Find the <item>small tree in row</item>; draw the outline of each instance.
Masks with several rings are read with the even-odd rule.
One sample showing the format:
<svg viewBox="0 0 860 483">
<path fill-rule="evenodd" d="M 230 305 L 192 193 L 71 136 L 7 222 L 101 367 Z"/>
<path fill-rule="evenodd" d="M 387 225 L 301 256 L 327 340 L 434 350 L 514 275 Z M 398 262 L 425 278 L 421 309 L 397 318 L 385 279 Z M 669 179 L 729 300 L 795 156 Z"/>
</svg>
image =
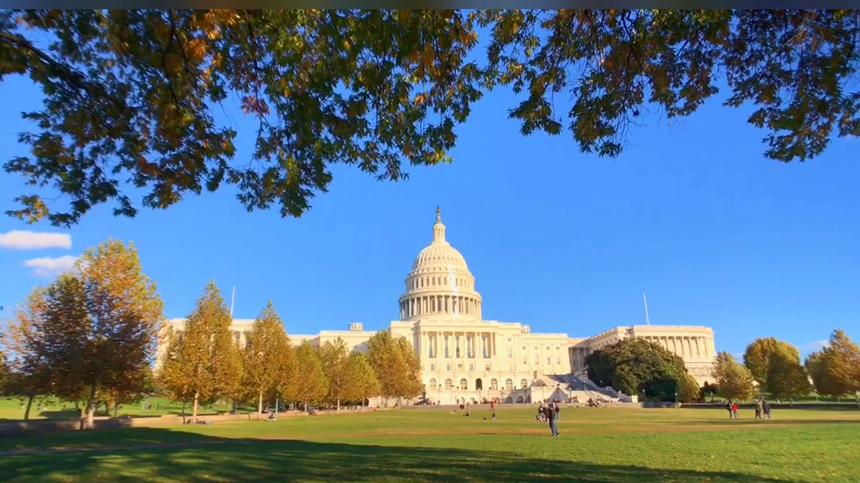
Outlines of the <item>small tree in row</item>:
<svg viewBox="0 0 860 483">
<path fill-rule="evenodd" d="M 720 395 L 728 399 L 743 400 L 751 398 L 755 393 L 755 387 L 753 375 L 748 368 L 737 362 L 733 356 L 726 352 L 721 352 L 717 356 L 714 362 L 713 371 Z"/>
<path fill-rule="evenodd" d="M 229 330 L 232 320 L 219 291 L 214 282 L 209 282 L 194 311 L 187 320 L 183 331 L 169 335 L 167 354 L 159 374 L 160 381 L 175 400 L 192 402 L 192 423 L 196 423 L 200 404 L 210 404 L 225 397 L 237 395 L 242 374 L 242 367 L 238 349 L 234 343 Z"/>
</svg>

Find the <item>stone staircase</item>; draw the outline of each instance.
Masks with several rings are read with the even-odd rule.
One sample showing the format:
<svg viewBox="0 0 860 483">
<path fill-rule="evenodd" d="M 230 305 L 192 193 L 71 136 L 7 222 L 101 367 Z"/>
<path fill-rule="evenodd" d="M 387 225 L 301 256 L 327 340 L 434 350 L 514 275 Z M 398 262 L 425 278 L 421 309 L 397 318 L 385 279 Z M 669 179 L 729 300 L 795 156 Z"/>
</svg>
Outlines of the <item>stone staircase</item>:
<svg viewBox="0 0 860 483">
<path fill-rule="evenodd" d="M 633 401 L 629 396 L 624 394 L 611 387 L 601 387 L 593 382 L 584 374 L 566 374 L 562 375 L 545 375 L 540 378 L 544 383 L 550 386 L 557 386 L 571 397 L 576 397 L 580 402 L 584 402 L 590 399 L 597 400 L 606 403 L 628 403 Z"/>
</svg>

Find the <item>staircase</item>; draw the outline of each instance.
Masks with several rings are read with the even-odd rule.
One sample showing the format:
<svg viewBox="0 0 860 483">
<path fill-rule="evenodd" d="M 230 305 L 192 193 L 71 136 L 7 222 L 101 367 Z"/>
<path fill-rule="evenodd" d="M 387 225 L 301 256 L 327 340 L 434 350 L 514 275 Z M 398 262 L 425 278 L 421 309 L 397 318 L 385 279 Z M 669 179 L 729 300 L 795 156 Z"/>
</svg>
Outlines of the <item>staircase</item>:
<svg viewBox="0 0 860 483">
<path fill-rule="evenodd" d="M 557 385 L 572 397 L 576 397 L 580 402 L 584 402 L 590 399 L 598 400 L 603 402 L 624 403 L 632 402 L 630 397 L 618 391 L 611 387 L 600 387 L 593 382 L 584 374 L 567 374 L 563 375 L 545 375 L 540 378 L 548 385 Z"/>
</svg>

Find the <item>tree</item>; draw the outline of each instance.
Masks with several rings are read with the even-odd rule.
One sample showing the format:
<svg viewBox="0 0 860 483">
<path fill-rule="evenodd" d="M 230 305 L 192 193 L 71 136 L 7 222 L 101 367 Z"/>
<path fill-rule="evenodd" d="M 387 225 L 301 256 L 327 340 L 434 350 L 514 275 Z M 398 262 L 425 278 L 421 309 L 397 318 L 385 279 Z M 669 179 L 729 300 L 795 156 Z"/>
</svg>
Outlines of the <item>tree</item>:
<svg viewBox="0 0 860 483">
<path fill-rule="evenodd" d="M 29 301 L 27 309 L 20 311 L 14 337 L 19 354 L 20 385 L 30 399 L 41 390 L 61 398 L 85 401 L 85 417 L 81 421 L 82 427 L 92 428 L 95 410 L 110 396 L 118 400 L 126 400 L 140 393 L 145 381 L 144 375 L 154 350 L 157 327 L 162 319 L 162 303 L 156 292 L 156 286 L 142 272 L 139 257 L 133 245 L 113 240 L 85 252 L 77 262 L 73 273 L 62 276 L 42 292 L 36 292 Z"/>
<path fill-rule="evenodd" d="M 595 351 L 586 358 L 588 369 L 588 377 L 597 384 L 603 386 L 611 386 L 617 390 L 631 395 L 643 392 L 648 397 L 664 401 L 674 401 L 676 395 L 685 397 L 689 394 L 682 392 L 682 386 L 688 383 L 686 368 L 681 358 L 659 345 L 641 338 L 627 338 Z"/>
<path fill-rule="evenodd" d="M 322 362 L 318 353 L 308 341 L 303 341 L 296 351 L 296 373 L 292 381 L 288 384 L 292 389 L 284 392 L 290 394 L 294 400 L 302 402 L 304 410 L 308 411 L 308 404 L 322 401 L 328 393 L 329 383 L 324 372 Z"/>
<path fill-rule="evenodd" d="M 728 399 L 739 400 L 743 400 L 751 398 L 755 394 L 754 380 L 750 370 L 743 365 L 739 364 L 731 354 L 724 352 L 720 352 L 717 356 L 714 362 L 714 374 L 720 395 Z"/>
<path fill-rule="evenodd" d="M 5 170 L 22 175 L 29 186 L 51 186 L 70 200 L 69 206 L 48 206 L 45 193 L 28 193 L 16 198 L 21 206 L 9 214 L 33 222 L 45 217 L 58 226 L 76 223 L 93 205 L 114 201 L 116 215 L 134 216 L 138 209 L 123 181 L 146 191 L 142 206 L 165 209 L 189 194 L 235 184 L 240 202 L 249 210 L 279 205 L 282 216 L 301 216 L 315 194 L 326 191 L 332 180 L 331 164 L 350 164 L 383 180 L 399 181 L 407 176 L 403 161 L 418 166 L 445 163 L 456 142 L 455 127 L 468 119 L 473 102 L 498 85 L 510 86 L 523 100 L 508 112 L 526 134 L 538 131 L 559 135 L 565 126 L 582 151 L 617 157 L 628 129 L 649 107 L 671 119 L 692 114 L 725 83 L 729 91 L 726 106 L 753 105 L 749 123 L 766 131 L 767 157 L 782 161 L 811 159 L 823 151 L 834 137 L 860 135 L 860 96 L 851 82 L 857 72 L 860 13 L 850 10 L 528 10 L 486 11 L 298 10 L 149 10 L 12 10 L 0 12 L 0 77 L 25 73 L 44 91 L 43 108 L 23 114 L 37 127 L 19 137 L 32 153 L 6 162 Z M 241 100 L 241 109 L 258 123 L 252 162 L 234 162 L 236 131 L 213 116 L 232 95 Z M 490 33 L 485 42 L 478 43 L 478 28 Z"/>
<path fill-rule="evenodd" d="M 799 362 L 794 356 L 796 352 L 787 351 L 783 349 L 774 353 L 770 358 L 766 383 L 767 390 L 771 395 L 779 400 L 808 394 L 811 389 L 807 373 Z"/>
<path fill-rule="evenodd" d="M 50 368 L 43 357 L 45 351 L 42 345 L 44 338 L 41 328 L 45 310 L 45 289 L 36 287 L 29 295 L 25 302 L 16 310 L 14 318 L 10 323 L 8 332 L 3 336 L 3 342 L 9 351 L 7 358 L 7 363 L 10 371 L 5 386 L 5 394 L 27 399 L 24 419 L 28 421 L 33 401 L 38 395 L 45 395 L 51 393 Z"/>
<path fill-rule="evenodd" d="M 358 352 L 354 352 L 349 355 L 347 363 L 348 364 L 349 382 L 343 395 L 345 400 L 354 401 L 361 401 L 362 407 L 365 401 L 374 396 L 380 394 L 380 385 L 375 373 L 366 355 Z"/>
<path fill-rule="evenodd" d="M 274 397 L 278 389 L 289 382 L 294 373 L 294 358 L 291 346 L 282 321 L 270 301 L 267 306 L 256 320 L 246 339 L 245 345 L 242 351 L 243 371 L 243 381 L 242 385 L 257 401 L 258 415 L 262 415 L 264 397 Z"/>
<path fill-rule="evenodd" d="M 354 383 L 350 369 L 348 354 L 345 343 L 340 337 L 333 343 L 328 341 L 320 347 L 319 354 L 325 376 L 329 384 L 329 386 L 327 398 L 329 402 L 334 402 L 336 406 L 336 410 L 339 411 L 341 401 L 345 398 L 345 394 L 349 391 L 349 386 Z"/>
<path fill-rule="evenodd" d="M 678 380 L 678 388 L 677 392 L 679 401 L 685 403 L 689 403 L 698 401 L 702 399 L 700 395 L 700 388 L 695 378 L 689 374 L 683 374 L 685 375 Z"/>
<path fill-rule="evenodd" d="M 6 358 L 4 353 L 0 350 L 0 395 L 5 394 L 6 385 L 9 375 L 9 371 L 6 362 Z"/>
<path fill-rule="evenodd" d="M 195 310 L 186 321 L 184 329 L 180 334 L 170 334 L 166 356 L 159 373 L 160 382 L 171 394 L 175 400 L 192 402 L 192 423 L 196 423 L 199 404 L 207 404 L 236 393 L 242 376 L 242 365 L 238 347 L 234 344 L 230 328 L 232 321 L 219 290 L 214 282 L 210 282 L 205 289 L 203 296 L 198 300 Z"/>
<path fill-rule="evenodd" d="M 163 318 L 163 303 L 156 292 L 156 286 L 142 271 L 138 253 L 132 242 L 127 246 L 120 241 L 111 240 L 85 252 L 76 265 L 81 280 L 86 303 L 86 323 L 83 328 L 79 349 L 82 356 L 80 384 L 88 390 L 85 394 L 88 427 L 92 424 L 95 409 L 107 394 L 117 401 L 132 401 L 146 389 L 149 365 L 155 349 L 157 332 Z M 70 387 L 66 395 L 72 396 L 76 391 Z"/>
<path fill-rule="evenodd" d="M 848 336 L 843 330 L 835 330 L 831 336 L 828 345 L 818 352 L 812 354 L 808 357 L 806 365 L 812 378 L 817 392 L 837 397 L 854 392 L 860 391 L 860 349 Z"/>
<path fill-rule="evenodd" d="M 749 345 L 746 350 L 743 358 L 744 364 L 750 371 L 756 381 L 762 387 L 767 387 L 771 360 L 775 355 L 779 353 L 789 359 L 794 360 L 799 366 L 800 362 L 800 358 L 798 350 L 793 346 L 787 343 L 772 337 L 766 338 L 759 338 Z"/>
<path fill-rule="evenodd" d="M 420 362 L 408 341 L 404 337 L 393 338 L 388 331 L 380 331 L 368 340 L 368 360 L 375 373 L 379 383 L 380 395 L 386 398 L 394 397 L 398 398 L 418 396 L 422 389 L 420 378 Z"/>
</svg>

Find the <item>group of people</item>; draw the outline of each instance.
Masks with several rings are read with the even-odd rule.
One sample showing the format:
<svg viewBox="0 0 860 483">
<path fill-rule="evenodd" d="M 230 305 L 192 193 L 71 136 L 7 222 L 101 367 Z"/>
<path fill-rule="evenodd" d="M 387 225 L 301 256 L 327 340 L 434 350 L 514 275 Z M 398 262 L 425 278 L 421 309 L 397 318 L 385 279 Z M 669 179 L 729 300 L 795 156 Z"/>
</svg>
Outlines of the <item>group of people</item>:
<svg viewBox="0 0 860 483">
<path fill-rule="evenodd" d="M 538 408 L 538 413 L 536 416 L 536 421 L 541 422 L 548 422 L 553 437 L 559 436 L 559 433 L 557 425 L 560 415 L 561 404 L 557 401 L 551 401 L 548 405 L 544 406 L 543 402 L 541 401 Z"/>
<path fill-rule="evenodd" d="M 755 403 L 755 419 L 771 419 L 771 408 L 769 403 L 763 398 L 758 398 Z M 725 406 L 729 413 L 730 419 L 738 419 L 738 415 L 739 407 L 738 403 L 728 399 Z"/>
</svg>

